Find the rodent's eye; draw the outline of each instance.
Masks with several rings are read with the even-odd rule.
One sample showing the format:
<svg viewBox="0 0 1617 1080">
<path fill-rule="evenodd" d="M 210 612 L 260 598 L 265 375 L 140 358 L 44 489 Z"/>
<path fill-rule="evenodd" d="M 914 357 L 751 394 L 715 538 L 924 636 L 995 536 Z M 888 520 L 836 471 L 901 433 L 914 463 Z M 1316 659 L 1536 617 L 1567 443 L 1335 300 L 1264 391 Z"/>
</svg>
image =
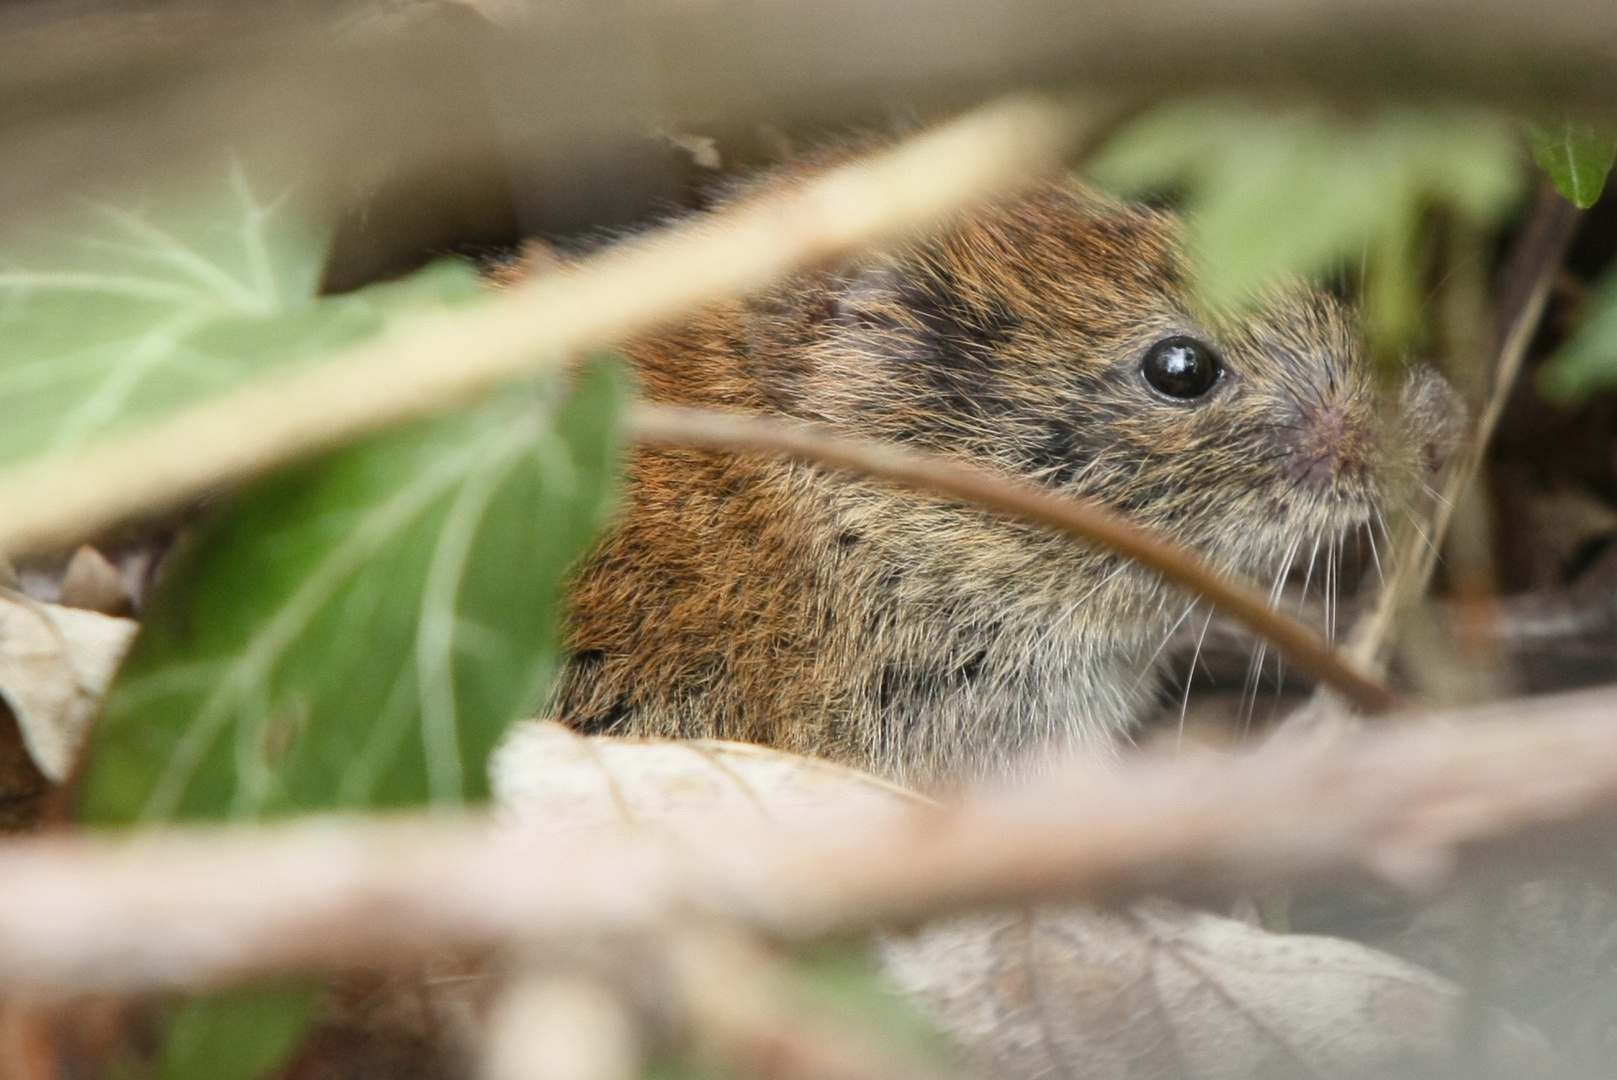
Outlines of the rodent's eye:
<svg viewBox="0 0 1617 1080">
<path fill-rule="evenodd" d="M 1152 344 L 1142 362 L 1141 371 L 1146 380 L 1155 390 L 1168 397 L 1184 400 L 1198 398 L 1208 393 L 1218 382 L 1222 369 L 1222 362 L 1210 346 L 1192 337 L 1174 335 Z"/>
</svg>

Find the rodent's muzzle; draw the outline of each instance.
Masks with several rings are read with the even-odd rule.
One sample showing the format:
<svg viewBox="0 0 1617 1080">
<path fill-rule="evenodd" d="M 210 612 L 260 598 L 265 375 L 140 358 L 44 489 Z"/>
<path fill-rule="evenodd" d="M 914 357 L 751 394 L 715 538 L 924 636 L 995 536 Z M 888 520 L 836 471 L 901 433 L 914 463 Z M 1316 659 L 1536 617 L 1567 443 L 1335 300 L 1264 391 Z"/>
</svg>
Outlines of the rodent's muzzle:
<svg viewBox="0 0 1617 1080">
<path fill-rule="evenodd" d="M 1371 480 L 1375 455 L 1374 417 L 1365 409 L 1351 402 L 1335 401 L 1304 410 L 1296 423 L 1284 426 L 1278 439 L 1283 469 L 1289 478 L 1307 488 L 1326 493 L 1363 485 Z"/>
<path fill-rule="evenodd" d="M 1465 412 L 1459 397 L 1433 368 L 1422 366 L 1410 370 L 1398 392 L 1373 392 L 1369 387 L 1339 387 L 1294 405 L 1293 415 L 1276 429 L 1276 450 L 1285 476 L 1305 490 L 1341 501 L 1379 502 L 1404 479 L 1425 483 L 1442 470 L 1459 446 L 1465 426 Z"/>
</svg>

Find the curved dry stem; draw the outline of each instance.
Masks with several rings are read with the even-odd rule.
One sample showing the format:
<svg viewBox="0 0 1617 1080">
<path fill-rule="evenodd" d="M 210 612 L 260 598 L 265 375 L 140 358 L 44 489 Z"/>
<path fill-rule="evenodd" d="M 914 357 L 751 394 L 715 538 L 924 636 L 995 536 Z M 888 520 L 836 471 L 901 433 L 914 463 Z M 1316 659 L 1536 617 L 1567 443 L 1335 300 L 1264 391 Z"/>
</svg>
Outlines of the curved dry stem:
<svg viewBox="0 0 1617 1080">
<path fill-rule="evenodd" d="M 1391 690 L 1355 669 L 1308 627 L 1271 607 L 1264 596 L 1230 578 L 1193 552 L 1092 501 L 1052 493 L 1030 482 L 973 464 L 907 450 L 891 444 L 840 435 L 821 425 L 682 407 L 648 405 L 639 407 L 630 419 L 630 431 L 640 441 L 784 455 L 911 486 L 1026 519 L 1121 552 L 1218 607 L 1273 644 L 1301 671 L 1328 684 L 1368 713 L 1389 712 L 1401 702 Z"/>
</svg>

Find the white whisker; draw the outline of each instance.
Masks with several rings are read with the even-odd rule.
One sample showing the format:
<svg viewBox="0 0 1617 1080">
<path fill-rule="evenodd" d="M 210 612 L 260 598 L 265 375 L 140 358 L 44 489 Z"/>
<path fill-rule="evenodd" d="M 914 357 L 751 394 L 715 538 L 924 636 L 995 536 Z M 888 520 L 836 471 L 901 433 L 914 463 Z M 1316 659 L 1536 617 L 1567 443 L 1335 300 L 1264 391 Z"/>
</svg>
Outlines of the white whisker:
<svg viewBox="0 0 1617 1080">
<path fill-rule="evenodd" d="M 1422 481 L 1421 486 L 1428 495 L 1446 508 L 1453 510 L 1453 503 L 1428 482 Z"/>
<path fill-rule="evenodd" d="M 1334 645 L 1340 605 L 1341 571 L 1342 567 L 1341 561 L 1344 538 L 1338 537 L 1331 546 L 1327 566 L 1327 577 L 1329 581 L 1329 598 L 1327 609 L 1326 642 Z"/>
<path fill-rule="evenodd" d="M 1193 657 L 1186 676 L 1178 728 L 1178 744 L 1182 746 L 1185 729 L 1191 687 L 1199 661 L 1200 654 L 1214 614 L 1216 610 L 1210 608 L 1202 629 L 1199 634 Z"/>
<path fill-rule="evenodd" d="M 1385 587 L 1386 579 L 1381 562 L 1374 532 L 1368 529 L 1362 534 L 1368 542 L 1373 564 L 1380 584 Z"/>
<path fill-rule="evenodd" d="M 1255 707 L 1257 693 L 1260 686 L 1262 665 L 1266 656 L 1267 642 L 1260 639 L 1250 662 L 1246 678 L 1243 683 L 1242 700 L 1245 706 L 1242 728 L 1243 735 L 1249 733 Z"/>
<path fill-rule="evenodd" d="M 1316 535 L 1313 543 L 1301 592 L 1302 592 L 1298 607 L 1298 612 L 1300 615 L 1306 603 L 1307 592 L 1310 586 L 1315 568 L 1321 537 Z"/>
<path fill-rule="evenodd" d="M 1427 531 L 1416 521 L 1412 519 L 1410 523 L 1419 537 L 1425 544 L 1427 549 L 1437 554 L 1436 546 Z"/>
<path fill-rule="evenodd" d="M 1131 688 L 1130 693 L 1137 691 L 1140 685 L 1149 674 L 1153 671 L 1156 661 L 1174 634 L 1199 604 L 1199 600 L 1193 600 L 1163 636 L 1161 642 L 1146 663 Z"/>
<path fill-rule="evenodd" d="M 1257 695 L 1261 685 L 1262 666 L 1266 655 L 1267 641 L 1260 639 L 1243 686 L 1242 696 L 1246 703 L 1246 712 L 1243 724 L 1243 732 L 1249 731 L 1255 709 Z M 1283 563 L 1279 569 L 1269 592 L 1269 605 L 1272 609 L 1277 607 L 1289 569 L 1289 563 Z"/>
</svg>

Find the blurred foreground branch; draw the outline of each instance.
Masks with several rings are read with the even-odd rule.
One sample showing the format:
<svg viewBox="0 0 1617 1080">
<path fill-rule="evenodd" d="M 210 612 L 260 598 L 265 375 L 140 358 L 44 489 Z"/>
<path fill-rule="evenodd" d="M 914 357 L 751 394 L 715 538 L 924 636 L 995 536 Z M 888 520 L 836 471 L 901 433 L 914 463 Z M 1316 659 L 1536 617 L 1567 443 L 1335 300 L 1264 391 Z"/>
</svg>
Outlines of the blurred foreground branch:
<svg viewBox="0 0 1617 1080">
<path fill-rule="evenodd" d="M 1020 99 L 979 110 L 888 150 L 787 188 L 628 242 L 554 273 L 537 276 L 474 308 L 400 323 L 373 341 L 338 354 L 316 368 L 264 379 L 166 417 L 145 428 L 64 454 L 37 458 L 0 470 L 0 550 L 11 553 L 72 543 L 133 515 L 158 512 L 273 466 L 391 424 L 452 409 L 504 380 L 559 365 L 584 350 L 608 346 L 712 300 L 764 286 L 795 268 L 859 247 L 906 236 L 1055 168 L 1091 127 L 1077 110 L 1046 101 Z"/>
<path fill-rule="evenodd" d="M 1617 692 L 1606 690 L 1450 714 L 1446 723 L 1380 727 L 1336 741 L 1282 738 L 1247 756 L 1145 761 L 1118 770 L 1077 763 L 1012 792 L 978 792 L 949 809 L 895 806 L 891 814 L 821 808 L 773 823 L 691 818 L 661 830 L 497 828 L 475 821 L 307 822 L 261 830 L 173 829 L 126 839 L 67 837 L 20 841 L 0 849 L 0 987 L 38 993 L 213 985 L 269 973 L 397 961 L 431 948 L 578 942 L 593 935 L 644 932 L 704 914 L 796 939 L 1036 898 L 1111 900 L 1187 886 L 1276 883 L 1364 870 L 1409 886 L 1433 885 L 1466 851 L 1505 841 L 1528 841 L 1536 854 L 1578 855 L 1577 841 L 1593 825 L 1607 844 L 1617 799 Z"/>
<path fill-rule="evenodd" d="M 652 129 L 748 130 L 754 124 L 858 124 L 897 108 L 936 113 L 1015 88 L 1096 87 L 1149 99 L 1213 90 L 1313 92 L 1353 101 L 1399 97 L 1467 101 L 1543 111 L 1608 111 L 1617 99 L 1617 10 L 1595 0 L 1542 5 L 1525 0 L 1346 0 L 1326 5 L 1306 0 L 1184 4 L 1178 0 L 1014 0 L 987 5 L 967 0 L 847 0 L 609 5 L 522 0 L 237 4 L 180 0 L 128 6 L 35 1 L 0 11 L 0 215 L 12 217 L 84 185 L 163 167 L 225 145 L 265 146 L 333 181 L 379 165 L 409 173 L 490 155 L 591 187 L 621 173 L 623 140 Z"/>
</svg>

